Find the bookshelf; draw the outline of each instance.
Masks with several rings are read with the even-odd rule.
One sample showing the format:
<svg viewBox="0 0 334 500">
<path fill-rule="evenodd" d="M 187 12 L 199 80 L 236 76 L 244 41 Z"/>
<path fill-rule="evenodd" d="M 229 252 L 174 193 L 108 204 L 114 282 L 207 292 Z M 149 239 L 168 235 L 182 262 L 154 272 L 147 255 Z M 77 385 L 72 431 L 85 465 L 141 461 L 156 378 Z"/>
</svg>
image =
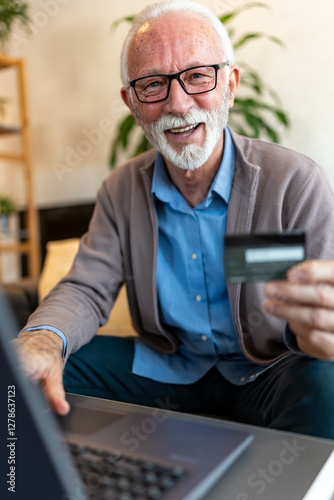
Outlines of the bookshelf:
<svg viewBox="0 0 334 500">
<path fill-rule="evenodd" d="M 2 168 L 8 168 L 11 162 L 17 162 L 22 166 L 23 172 L 25 203 L 24 209 L 25 219 L 25 234 L 23 239 L 20 235 L 14 238 L 6 238 L 0 234 L 0 282 L 2 281 L 3 271 L 1 264 L 3 255 L 9 253 L 26 254 L 28 263 L 28 275 L 32 277 L 37 277 L 40 272 L 40 256 L 39 233 L 37 219 L 37 212 L 34 199 L 32 175 L 33 171 L 31 149 L 30 127 L 28 107 L 26 91 L 26 80 L 25 63 L 23 59 L 16 59 L 0 54 L 0 80 L 2 70 L 6 70 L 11 67 L 15 73 L 16 85 L 16 95 L 19 113 L 19 123 L 15 126 L 8 126 L 0 123 L 0 176 Z M 1 139 L 13 135 L 19 137 L 21 145 L 21 152 L 13 151 L 3 151 L 1 147 Z"/>
</svg>

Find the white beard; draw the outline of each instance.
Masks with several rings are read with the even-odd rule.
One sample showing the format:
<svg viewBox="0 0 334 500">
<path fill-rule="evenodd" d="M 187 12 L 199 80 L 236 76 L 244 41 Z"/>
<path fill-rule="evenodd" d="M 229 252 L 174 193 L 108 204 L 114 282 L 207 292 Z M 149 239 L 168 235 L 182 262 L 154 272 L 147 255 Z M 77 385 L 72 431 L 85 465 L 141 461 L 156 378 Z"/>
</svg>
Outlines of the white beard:
<svg viewBox="0 0 334 500">
<path fill-rule="evenodd" d="M 228 121 L 229 107 L 228 103 L 229 93 L 228 85 L 224 95 L 223 103 L 220 109 L 209 111 L 203 109 L 197 110 L 190 110 L 185 117 L 178 117 L 171 114 L 162 117 L 153 123 L 148 125 L 143 123 L 139 114 L 135 106 L 136 116 L 149 142 L 168 160 L 174 165 L 185 170 L 194 170 L 205 164 L 210 157 L 219 140 Z M 205 127 L 205 139 L 203 145 L 196 145 L 192 144 L 184 146 L 181 152 L 176 152 L 168 142 L 166 136 L 165 131 L 176 128 L 199 124 L 203 123 Z"/>
</svg>

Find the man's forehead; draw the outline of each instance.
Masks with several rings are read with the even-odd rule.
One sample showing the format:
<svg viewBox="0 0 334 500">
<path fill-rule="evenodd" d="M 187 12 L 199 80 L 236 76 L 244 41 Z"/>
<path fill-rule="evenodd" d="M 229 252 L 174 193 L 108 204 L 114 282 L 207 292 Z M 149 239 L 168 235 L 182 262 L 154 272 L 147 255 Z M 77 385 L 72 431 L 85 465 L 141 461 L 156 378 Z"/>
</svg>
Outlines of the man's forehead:
<svg viewBox="0 0 334 500">
<path fill-rule="evenodd" d="M 210 58 L 221 59 L 221 55 L 216 54 L 221 48 L 220 41 L 218 35 L 208 20 L 201 16 L 187 13 L 169 13 L 156 19 L 151 19 L 143 24 L 134 37 L 130 45 L 128 54 L 129 68 L 130 72 L 136 71 L 141 67 L 156 69 L 158 70 L 160 61 L 164 66 L 170 60 L 171 65 L 180 61 L 180 64 L 193 65 L 192 61 L 199 64 L 212 63 L 212 61 L 205 61 L 206 57 Z"/>
<path fill-rule="evenodd" d="M 169 12 L 157 18 L 153 18 L 146 21 L 139 29 L 133 39 L 134 44 L 142 44 L 149 43 L 153 37 L 165 37 L 169 38 L 176 37 L 194 37 L 204 35 L 208 38 L 209 41 L 217 41 L 218 36 L 215 30 L 209 20 L 198 14 L 187 12 Z"/>
</svg>

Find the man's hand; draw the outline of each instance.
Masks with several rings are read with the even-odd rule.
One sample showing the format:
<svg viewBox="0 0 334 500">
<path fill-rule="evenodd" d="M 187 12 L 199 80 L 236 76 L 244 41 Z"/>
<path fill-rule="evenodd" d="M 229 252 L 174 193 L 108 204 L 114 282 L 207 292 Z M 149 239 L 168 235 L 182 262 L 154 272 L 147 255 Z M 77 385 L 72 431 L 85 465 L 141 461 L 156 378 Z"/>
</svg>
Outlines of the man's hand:
<svg viewBox="0 0 334 500">
<path fill-rule="evenodd" d="M 334 360 L 334 260 L 321 261 L 315 260 L 304 262 L 294 267 L 288 272 L 286 281 L 269 282 L 265 286 L 264 292 L 268 300 L 264 303 L 264 310 L 268 313 L 286 319 L 292 331 L 295 335 L 299 347 L 304 353 L 323 360 Z"/>
<path fill-rule="evenodd" d="M 52 332 L 44 330 L 33 332 L 22 332 L 19 337 L 13 341 L 20 361 L 24 371 L 28 378 L 41 385 L 46 399 L 53 410 L 60 415 L 65 415 L 69 410 L 69 405 L 65 398 L 65 393 L 62 380 L 63 370 L 63 365 L 62 354 L 63 344 L 62 340 L 59 336 Z"/>
</svg>

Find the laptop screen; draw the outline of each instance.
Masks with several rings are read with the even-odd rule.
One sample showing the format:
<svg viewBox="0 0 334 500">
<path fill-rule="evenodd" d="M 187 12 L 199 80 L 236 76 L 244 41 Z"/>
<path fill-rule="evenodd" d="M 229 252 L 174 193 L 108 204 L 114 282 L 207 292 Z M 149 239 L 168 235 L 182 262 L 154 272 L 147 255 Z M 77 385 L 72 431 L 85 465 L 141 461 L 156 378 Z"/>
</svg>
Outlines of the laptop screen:
<svg viewBox="0 0 334 500">
<path fill-rule="evenodd" d="M 73 487 L 73 473 L 64 476 L 64 467 L 59 468 L 59 463 L 64 464 L 66 457 L 62 443 L 54 437 L 59 433 L 54 417 L 48 409 L 41 393 L 37 387 L 28 382 L 22 373 L 10 341 L 16 336 L 18 331 L 8 305 L 0 293 L 0 367 L 1 372 L 0 395 L 0 427 L 1 431 L 0 454 L 0 499 L 39 500 L 49 500 L 58 499 L 67 500 L 64 491 L 73 492 L 73 500 L 79 499 L 78 493 Z"/>
</svg>

